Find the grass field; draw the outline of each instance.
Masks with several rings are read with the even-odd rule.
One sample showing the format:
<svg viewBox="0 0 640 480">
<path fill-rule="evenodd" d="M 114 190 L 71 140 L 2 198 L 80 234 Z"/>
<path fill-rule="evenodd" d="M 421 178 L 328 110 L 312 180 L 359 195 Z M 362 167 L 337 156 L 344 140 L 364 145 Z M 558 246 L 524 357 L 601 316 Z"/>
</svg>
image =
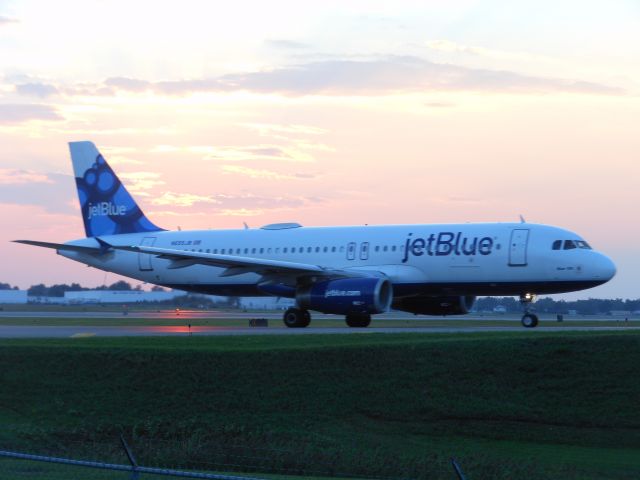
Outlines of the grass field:
<svg viewBox="0 0 640 480">
<path fill-rule="evenodd" d="M 127 463 L 118 445 L 118 434 L 125 434 L 142 464 L 222 471 L 236 471 L 315 476 L 454 479 L 448 458 L 457 457 L 469 479 L 615 479 L 640 477 L 640 333 L 542 332 L 467 334 L 404 334 L 149 338 L 93 338 L 69 340 L 0 340 L 0 448 Z"/>
</svg>

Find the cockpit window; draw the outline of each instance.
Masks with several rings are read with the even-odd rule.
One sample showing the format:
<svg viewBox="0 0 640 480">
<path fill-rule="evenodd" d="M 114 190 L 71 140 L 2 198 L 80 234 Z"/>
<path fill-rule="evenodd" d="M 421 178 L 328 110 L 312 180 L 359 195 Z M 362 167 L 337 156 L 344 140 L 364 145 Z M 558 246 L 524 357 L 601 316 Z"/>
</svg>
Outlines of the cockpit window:
<svg viewBox="0 0 640 480">
<path fill-rule="evenodd" d="M 560 250 L 562 245 L 562 240 L 555 240 L 552 245 L 552 249 L 555 250 Z"/>
<path fill-rule="evenodd" d="M 565 240 L 564 243 L 564 250 L 574 249 L 577 248 L 576 243 L 572 240 Z"/>
<path fill-rule="evenodd" d="M 578 247 L 578 248 L 585 249 L 592 249 L 591 247 L 586 241 L 582 240 L 576 240 L 575 244 L 576 243 Z"/>
</svg>

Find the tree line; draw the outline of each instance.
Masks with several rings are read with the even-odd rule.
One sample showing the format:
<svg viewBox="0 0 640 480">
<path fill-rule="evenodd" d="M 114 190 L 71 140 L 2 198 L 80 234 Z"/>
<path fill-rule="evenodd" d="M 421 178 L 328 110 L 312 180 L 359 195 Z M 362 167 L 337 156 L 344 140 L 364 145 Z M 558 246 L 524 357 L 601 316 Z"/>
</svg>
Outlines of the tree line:
<svg viewBox="0 0 640 480">
<path fill-rule="evenodd" d="M 537 300 L 534 304 L 535 310 L 540 313 L 567 314 L 571 311 L 575 311 L 577 314 L 584 315 L 607 314 L 612 311 L 628 311 L 633 312 L 640 311 L 640 299 L 633 300 L 629 299 L 605 299 L 591 298 L 584 300 L 566 301 L 568 300 L 555 300 L 549 297 L 544 297 Z M 522 308 L 518 299 L 514 297 L 484 297 L 476 299 L 473 309 L 479 312 L 488 311 L 493 311 L 495 307 L 502 306 L 509 312 L 521 312 Z"/>
<path fill-rule="evenodd" d="M 606 314 L 612 311 L 628 311 L 633 312 L 640 311 L 640 298 L 635 300 L 627 299 L 602 299 L 592 298 L 584 300 L 569 301 L 563 300 L 555 300 L 549 297 L 545 297 L 537 300 L 534 305 L 536 311 L 541 313 L 566 314 L 572 311 L 582 315 Z M 103 290 L 129 291 L 142 289 L 139 285 L 134 287 L 123 279 L 114 283 L 93 288 L 84 287 L 77 283 L 67 284 L 56 284 L 49 286 L 42 284 L 33 285 L 28 290 L 28 296 L 40 296 L 63 297 L 65 292 L 70 291 Z M 494 308 L 502 306 L 509 312 L 520 312 L 522 308 L 517 298 L 513 297 L 482 297 L 477 299 L 474 305 L 474 310 L 478 312 L 488 311 L 493 312 Z M 18 287 L 5 283 L 0 282 L 0 290 L 18 289 Z M 151 291 L 165 291 L 162 287 L 154 286 Z"/>
<path fill-rule="evenodd" d="M 134 287 L 126 281 L 121 280 L 109 285 L 103 285 L 92 288 L 84 287 L 77 283 L 67 284 L 56 284 L 49 286 L 41 283 L 28 288 L 27 292 L 28 296 L 41 297 L 63 297 L 65 292 L 69 292 L 93 290 L 135 291 L 141 291 L 140 284 Z M 0 282 L 0 290 L 17 290 L 18 286 L 11 286 L 10 284 Z M 150 290 L 155 291 L 166 291 L 161 286 L 155 286 Z"/>
</svg>

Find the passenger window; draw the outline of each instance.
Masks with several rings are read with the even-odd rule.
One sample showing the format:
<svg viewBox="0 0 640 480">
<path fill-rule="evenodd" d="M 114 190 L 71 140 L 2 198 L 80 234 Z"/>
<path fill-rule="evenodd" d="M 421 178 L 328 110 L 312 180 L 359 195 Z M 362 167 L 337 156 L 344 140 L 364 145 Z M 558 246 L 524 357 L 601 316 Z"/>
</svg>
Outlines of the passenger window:
<svg viewBox="0 0 640 480">
<path fill-rule="evenodd" d="M 553 250 L 560 250 L 562 243 L 562 241 L 561 240 L 557 240 L 553 242 L 552 247 Z"/>
<path fill-rule="evenodd" d="M 307 249 L 307 253 L 311 253 L 312 251 L 312 247 L 308 247 Z"/>
<path fill-rule="evenodd" d="M 286 254 L 288 250 L 288 248 L 286 247 L 283 248 L 283 253 L 285 253 Z"/>
<path fill-rule="evenodd" d="M 256 248 L 252 248 L 252 249 L 251 253 L 254 254 L 256 253 Z"/>
<path fill-rule="evenodd" d="M 264 248 L 260 248 L 259 253 L 262 254 L 264 253 Z"/>
<path fill-rule="evenodd" d="M 397 247 L 394 245 L 391 247 L 391 249 L 394 253 L 395 252 Z"/>
<path fill-rule="evenodd" d="M 344 246 L 340 246 L 339 250 L 341 254 L 342 253 L 343 253 L 345 249 L 345 248 Z"/>
<path fill-rule="evenodd" d="M 248 248 L 245 248 L 244 250 L 244 254 L 248 254 L 248 250 L 249 252 Z"/>
<path fill-rule="evenodd" d="M 315 251 L 316 253 L 320 252 L 320 247 L 315 247 Z"/>
<path fill-rule="evenodd" d="M 323 252 L 326 253 L 328 252 L 328 248 L 326 245 L 323 249 Z"/>
<path fill-rule="evenodd" d="M 296 252 L 296 248 L 294 247 L 291 248 L 291 253 L 295 253 Z"/>
<path fill-rule="evenodd" d="M 279 247 L 275 248 L 275 253 L 278 254 L 279 252 Z"/>
<path fill-rule="evenodd" d="M 564 243 L 564 250 L 568 250 L 577 248 L 573 240 L 565 240 Z"/>
<path fill-rule="evenodd" d="M 225 251 L 225 249 L 221 249 L 221 254 L 225 254 L 226 249 Z"/>
<path fill-rule="evenodd" d="M 387 252 L 388 248 L 389 247 L 385 245 L 384 247 L 383 245 L 383 251 L 386 252 Z"/>
<path fill-rule="evenodd" d="M 335 253 L 336 252 L 336 248 L 334 245 L 331 249 L 332 253 Z"/>
<path fill-rule="evenodd" d="M 219 253 L 218 252 L 218 249 L 214 249 L 213 252 L 215 254 Z"/>
<path fill-rule="evenodd" d="M 267 248 L 267 254 L 271 254 L 272 250 L 271 248 Z"/>
</svg>

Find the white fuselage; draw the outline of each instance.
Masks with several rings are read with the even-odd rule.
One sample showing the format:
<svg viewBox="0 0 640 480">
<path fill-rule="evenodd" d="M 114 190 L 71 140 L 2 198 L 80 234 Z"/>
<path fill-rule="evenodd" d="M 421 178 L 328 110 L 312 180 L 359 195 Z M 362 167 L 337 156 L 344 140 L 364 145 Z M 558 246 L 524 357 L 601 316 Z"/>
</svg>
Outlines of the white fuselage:
<svg viewBox="0 0 640 480">
<path fill-rule="evenodd" d="M 608 257 L 590 248 L 577 234 L 552 226 L 523 223 L 487 223 L 483 224 L 462 224 L 332 227 L 310 227 L 227 230 L 166 231 L 100 236 L 108 244 L 122 246 L 140 245 L 167 249 L 251 258 L 306 263 L 339 270 L 375 272 L 389 279 L 393 285 L 394 298 L 418 295 L 519 295 L 527 293 L 558 293 L 588 288 L 607 282 L 615 273 L 615 267 Z M 221 267 L 188 263 L 177 266 L 168 259 L 144 253 L 116 250 L 102 256 L 72 251 L 58 251 L 62 255 L 94 267 L 151 283 L 191 291 L 222 295 L 257 296 L 268 294 L 257 287 L 265 278 L 262 274 L 240 272 L 230 275 Z M 95 237 L 68 242 L 73 245 L 97 246 Z M 566 240 L 574 242 L 575 248 L 564 248 Z M 552 247 L 556 241 L 561 241 L 560 248 Z"/>
</svg>

